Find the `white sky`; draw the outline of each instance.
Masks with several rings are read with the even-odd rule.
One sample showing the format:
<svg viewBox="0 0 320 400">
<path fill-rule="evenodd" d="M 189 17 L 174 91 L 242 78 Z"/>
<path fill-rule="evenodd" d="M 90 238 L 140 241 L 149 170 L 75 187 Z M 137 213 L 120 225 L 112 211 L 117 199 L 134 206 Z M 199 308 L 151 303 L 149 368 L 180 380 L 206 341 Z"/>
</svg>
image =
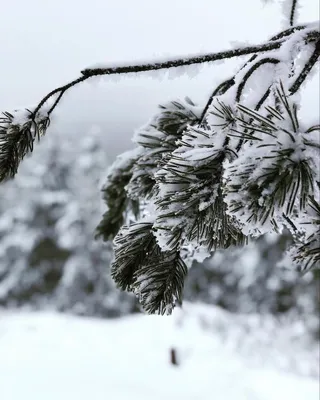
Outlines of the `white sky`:
<svg viewBox="0 0 320 400">
<path fill-rule="evenodd" d="M 0 0 L 0 48 L 1 52 L 0 73 L 0 110 L 10 110 L 22 106 L 31 106 L 36 103 L 49 91 L 80 75 L 80 70 L 89 65 L 126 60 L 151 59 L 156 56 L 191 54 L 201 51 L 217 51 L 229 48 L 232 41 L 259 43 L 282 29 L 282 18 L 279 3 L 263 6 L 261 0 L 119 0 L 115 1 L 107 0 Z M 232 73 L 237 64 L 233 61 L 222 64 L 207 65 L 196 78 L 191 79 L 185 76 L 175 80 L 152 80 L 143 76 L 123 78 L 120 82 L 111 82 L 109 78 L 93 79 L 66 94 L 56 114 L 56 122 L 52 129 L 84 135 L 92 124 L 99 124 L 105 133 L 112 155 L 130 146 L 130 138 L 134 129 L 149 119 L 158 103 L 187 95 L 196 101 L 205 102 L 215 84 Z M 307 115 L 315 117 L 319 112 L 319 102 L 318 75 L 306 89 Z M 319 0 L 301 0 L 302 7 L 299 22 L 315 21 L 319 17 Z"/>
</svg>

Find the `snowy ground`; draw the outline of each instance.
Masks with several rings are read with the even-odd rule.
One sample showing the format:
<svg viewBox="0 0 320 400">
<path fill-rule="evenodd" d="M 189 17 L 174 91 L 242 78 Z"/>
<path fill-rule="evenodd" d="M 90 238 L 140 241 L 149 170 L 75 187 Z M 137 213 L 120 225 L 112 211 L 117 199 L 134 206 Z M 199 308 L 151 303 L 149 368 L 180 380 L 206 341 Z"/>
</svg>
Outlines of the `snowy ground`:
<svg viewBox="0 0 320 400">
<path fill-rule="evenodd" d="M 180 399 L 189 400 L 234 400 L 316 400 L 319 396 L 319 386 L 317 377 L 307 377 L 297 373 L 288 372 L 269 362 L 264 355 L 260 360 L 234 348 L 235 338 L 240 333 L 244 339 L 244 330 L 235 329 L 236 324 L 230 324 L 229 316 L 216 309 L 211 308 L 209 313 L 205 307 L 189 307 L 186 315 L 176 317 L 134 316 L 116 320 L 98 320 L 61 315 L 48 312 L 40 313 L 0 311 L 0 378 L 1 400 L 80 400 L 84 399 L 97 400 L 103 399 L 118 400 Z M 179 368 L 169 364 L 169 348 L 176 346 L 180 362 Z M 251 344 L 252 355 L 264 354 L 263 346 L 254 339 Z M 230 325 L 232 339 L 221 340 L 221 328 Z M 285 347 L 297 353 L 291 338 Z M 253 333 L 247 330 L 246 343 Z M 210 322 L 214 324 L 216 332 L 211 328 Z M 301 362 L 306 357 L 301 353 Z M 284 349 L 282 355 L 286 358 Z"/>
</svg>

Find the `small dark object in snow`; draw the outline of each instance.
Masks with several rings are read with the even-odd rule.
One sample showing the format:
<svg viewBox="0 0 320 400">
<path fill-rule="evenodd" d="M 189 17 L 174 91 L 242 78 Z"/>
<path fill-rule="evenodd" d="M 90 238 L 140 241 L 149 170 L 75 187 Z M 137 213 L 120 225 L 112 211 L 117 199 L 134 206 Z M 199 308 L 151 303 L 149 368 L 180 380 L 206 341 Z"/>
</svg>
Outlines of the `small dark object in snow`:
<svg viewBox="0 0 320 400">
<path fill-rule="evenodd" d="M 178 366 L 179 364 L 178 365 L 176 350 L 173 348 L 171 348 L 170 353 L 170 361 L 171 365 Z"/>
</svg>

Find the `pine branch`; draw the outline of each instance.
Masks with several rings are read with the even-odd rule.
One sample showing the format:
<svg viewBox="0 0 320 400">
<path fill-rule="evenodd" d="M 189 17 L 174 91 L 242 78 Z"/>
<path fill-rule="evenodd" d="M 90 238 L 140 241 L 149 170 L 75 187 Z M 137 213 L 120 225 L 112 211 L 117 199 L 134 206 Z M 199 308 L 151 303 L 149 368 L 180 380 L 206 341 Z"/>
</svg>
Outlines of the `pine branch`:
<svg viewBox="0 0 320 400">
<path fill-rule="evenodd" d="M 192 57 L 185 57 L 177 59 L 160 62 L 114 67 L 98 68 L 86 69 L 81 72 L 83 75 L 89 77 L 101 75 L 109 75 L 150 71 L 173 68 L 184 66 L 187 66 L 228 59 L 245 55 L 273 50 L 281 47 L 282 41 L 281 39 L 276 41 L 263 44 L 250 46 L 229 50 Z"/>
<path fill-rule="evenodd" d="M 34 140 L 44 134 L 50 121 L 49 117 L 58 105 L 66 91 L 92 77 L 153 71 L 229 59 L 245 55 L 252 55 L 236 74 L 216 87 L 202 112 L 188 99 L 184 102 L 175 101 L 160 107 L 161 111 L 152 121 L 138 132 L 135 139 L 139 147 L 112 166 L 103 190 L 103 196 L 108 209 L 97 229 L 97 235 L 107 240 L 114 239 L 115 258 L 112 264 L 112 277 L 121 289 L 135 292 L 147 313 L 171 313 L 176 301 L 181 302 L 184 280 L 188 270 L 180 254 L 226 247 L 246 244 L 247 234 L 278 229 L 280 224 L 291 223 L 291 228 L 299 226 L 295 217 L 302 213 L 306 214 L 308 205 L 318 212 L 320 206 L 309 201 L 316 193 L 319 175 L 315 168 L 320 147 L 315 134 L 319 127 L 315 125 L 304 132 L 300 132 L 296 105 L 290 102 L 282 86 L 275 88 L 273 81 L 253 109 L 228 102 L 228 93 L 224 104 L 222 96 L 230 90 L 236 102 L 240 102 L 250 77 L 265 64 L 277 65 L 281 62 L 288 62 L 279 50 L 285 45 L 286 55 L 297 44 L 316 46 L 313 53 L 302 69 L 295 80 L 289 90 L 290 95 L 297 92 L 319 58 L 319 32 L 311 25 L 292 26 L 298 1 L 292 1 L 290 28 L 276 35 L 264 44 L 189 57 L 143 64 L 114 66 L 82 70 L 82 76 L 50 92 L 19 122 L 15 115 L 7 113 L 0 120 L 0 180 L 15 175 L 20 161 L 33 149 Z M 306 260 L 306 269 L 319 262 L 319 247 L 314 242 L 319 230 L 302 241 L 294 260 Z M 258 111 L 272 93 L 276 104 L 265 107 L 266 116 Z M 137 221 L 140 210 L 147 216 L 140 222 L 128 222 L 128 215 Z M 43 107 L 51 98 L 54 102 L 46 113 L 42 113 Z M 319 224 L 319 218 L 312 222 L 312 229 Z M 145 220 L 152 212 L 152 222 Z"/>
<path fill-rule="evenodd" d="M 166 148 L 170 149 L 171 151 L 176 148 L 176 141 L 181 138 L 183 132 L 187 126 L 199 123 L 199 112 L 197 106 L 187 97 L 182 101 L 172 101 L 164 105 L 160 105 L 159 107 L 161 111 L 155 116 L 154 120 L 150 123 L 150 127 L 154 130 L 159 131 L 160 135 L 146 135 L 143 131 L 136 135 L 135 140 L 138 144 L 147 148 L 157 148 L 163 150 Z M 147 141 L 143 141 L 143 138 L 147 138 Z"/>
<path fill-rule="evenodd" d="M 239 220 L 243 223 L 249 223 L 258 228 L 268 222 L 277 230 L 277 218 L 281 220 L 283 216 L 286 220 L 297 212 L 301 212 L 305 210 L 308 198 L 313 195 L 315 188 L 316 167 L 318 154 L 313 150 L 309 151 L 308 146 L 317 148 L 316 143 L 312 143 L 308 136 L 308 131 L 317 130 L 316 126 L 311 128 L 304 133 L 300 132 L 296 105 L 290 103 L 281 83 L 280 87 L 276 89 L 276 94 L 279 101 L 280 108 L 266 107 L 268 113 L 267 117 L 242 105 L 238 105 L 238 109 L 250 119 L 238 116 L 239 126 L 234 132 L 238 132 L 240 127 L 246 132 L 253 132 L 248 137 L 252 142 L 251 147 L 247 147 L 227 169 L 226 198 L 231 214 L 239 215 Z M 267 156 L 264 150 L 267 146 L 270 150 Z M 249 215 L 245 221 L 241 218 L 245 216 Z"/>
<path fill-rule="evenodd" d="M 303 30 L 307 28 L 307 25 L 303 24 L 305 25 L 300 25 L 293 27 L 287 29 L 274 36 L 269 40 L 274 41 L 276 41 L 280 39 L 282 39 L 291 35 L 297 31 Z"/>
<path fill-rule="evenodd" d="M 249 69 L 248 70 L 242 79 L 238 87 L 236 95 L 236 99 L 235 99 L 237 103 L 240 102 L 242 93 L 243 93 L 244 88 L 248 80 L 252 75 L 255 71 L 256 71 L 262 66 L 266 64 L 270 64 L 277 65 L 280 61 L 279 59 L 267 57 L 267 58 L 260 59 L 260 60 L 253 64 L 251 68 Z"/>
<path fill-rule="evenodd" d="M 55 89 L 46 95 L 29 115 L 28 124 L 24 124 L 24 127 L 20 126 L 19 129 L 24 132 L 31 129 L 27 125 L 36 131 L 40 131 L 48 127 L 50 121 L 49 117 L 61 100 L 66 91 L 92 77 L 102 75 L 126 74 L 127 73 L 149 71 L 185 66 L 227 59 L 248 54 L 264 52 L 279 49 L 288 37 L 295 32 L 308 26 L 297 26 L 283 32 L 275 36 L 268 42 L 261 45 L 251 46 L 192 57 L 182 58 L 161 62 L 132 65 L 127 65 L 105 68 L 87 69 L 82 71 L 82 76 L 72 81 L 67 84 Z M 19 163 L 24 156 L 34 148 L 30 144 L 32 140 L 25 135 L 24 139 L 19 141 L 17 131 L 18 126 L 15 126 L 16 135 L 10 135 L 10 144 L 6 145 L 2 144 L 2 164 L 4 168 L 1 173 L 2 179 L 15 174 Z M 315 51 L 291 89 L 292 93 L 297 91 L 317 60 L 319 53 L 319 42 L 318 42 Z M 201 120 L 204 121 L 204 117 L 214 97 L 219 94 L 224 93 L 234 84 L 234 78 L 231 78 L 217 88 L 209 100 L 203 112 Z M 41 109 L 49 99 L 55 95 L 57 96 L 52 105 L 43 118 L 40 114 Z M 308 41 L 319 41 L 319 32 L 314 31 L 308 34 Z M 251 62 L 256 58 L 256 54 L 248 61 Z M 9 131 L 7 123 L 5 131 Z M 24 143 L 26 139 L 28 143 L 27 147 Z M 4 127 L 2 125 L 2 135 L 4 131 Z M 17 149 L 21 144 L 22 148 L 18 150 Z M 9 139 L 9 135 L 6 139 L 2 139 L 5 141 Z M 8 150 L 15 148 L 16 151 Z"/>
<path fill-rule="evenodd" d="M 280 39 L 270 43 L 268 42 L 261 45 L 249 46 L 241 48 L 213 53 L 192 57 L 186 57 L 168 61 L 151 63 L 101 68 L 89 68 L 81 71 L 82 76 L 65 85 L 55 89 L 49 93 L 43 98 L 33 112 L 34 116 L 50 98 L 59 92 L 59 97 L 52 108 L 50 110 L 50 114 L 58 104 L 62 96 L 67 90 L 92 77 L 107 75 L 115 75 L 153 71 L 164 69 L 173 68 L 198 64 L 233 58 L 243 55 L 268 51 L 280 48 L 283 41 L 284 40 Z"/>
<path fill-rule="evenodd" d="M 169 159 L 171 154 L 177 147 L 177 141 L 181 138 L 183 133 L 187 126 L 191 126 L 199 123 L 199 109 L 188 97 L 183 101 L 173 101 L 159 107 L 160 111 L 152 120 L 149 124 L 139 130 L 134 137 L 134 141 L 145 149 L 144 153 L 141 156 L 136 162 L 132 170 L 132 177 L 126 188 L 128 196 L 133 199 L 148 199 L 155 195 L 158 189 L 156 182 L 155 176 L 157 172 L 165 162 Z"/>
<path fill-rule="evenodd" d="M 161 158 L 161 152 L 150 152 L 143 156 L 133 165 L 131 178 L 127 184 L 125 189 L 127 197 L 133 201 L 146 201 L 152 198 L 157 192 L 157 187 L 154 176 L 159 167 L 159 165 Z"/>
<path fill-rule="evenodd" d="M 245 128 L 243 132 L 241 134 L 242 137 L 241 137 L 237 146 L 236 147 L 236 152 L 239 152 L 242 146 L 245 142 L 247 140 L 252 140 L 252 129 L 250 133 L 250 128 Z M 255 111 L 259 111 L 262 106 L 269 96 L 271 92 L 271 86 L 269 86 L 269 87 L 260 99 L 258 103 L 256 105 L 254 109 Z M 253 119 L 250 119 L 248 123 L 248 127 L 250 126 L 253 121 Z M 231 135 L 230 132 L 229 135 Z"/>
<path fill-rule="evenodd" d="M 310 58 L 305 65 L 303 69 L 289 90 L 290 94 L 296 93 L 299 89 L 301 85 L 308 75 L 319 57 L 319 44 L 320 40 L 317 41 L 315 46 L 315 50 Z M 266 59 L 261 59 L 257 62 L 250 68 L 242 79 L 238 87 L 236 98 L 236 102 L 240 101 L 242 92 L 248 79 L 257 68 L 266 63 L 270 63 L 276 65 L 281 61 L 275 58 L 264 58 Z M 264 94 L 256 105 L 255 110 L 258 111 L 266 100 L 270 94 L 271 85 Z M 305 39 L 308 44 L 311 41 L 316 40 L 320 32 L 312 31 L 307 34 Z M 244 136 L 239 142 L 237 148 L 238 152 L 245 141 Z M 253 61 L 258 57 L 255 55 L 250 59 L 248 63 L 244 65 L 242 69 L 248 64 Z M 252 118 L 247 125 L 249 126 L 252 121 Z M 248 134 L 248 128 L 245 132 Z"/>
<path fill-rule="evenodd" d="M 164 313 L 171 314 L 176 302 L 181 302 L 184 283 L 187 272 L 187 268 L 180 255 L 175 249 L 169 252 L 163 252 L 158 245 L 152 231 L 152 223 L 148 222 L 140 222 L 127 227 L 123 227 L 115 239 L 115 257 L 112 267 L 112 276 L 119 287 L 124 290 L 133 291 L 138 297 L 145 311 L 151 314 L 157 313 L 163 315 Z"/>
<path fill-rule="evenodd" d="M 111 267 L 111 275 L 118 287 L 124 290 L 131 291 L 133 290 L 134 276 L 138 269 L 141 269 L 146 258 L 153 252 L 156 245 L 155 239 L 152 233 L 152 223 L 146 222 L 141 222 L 129 226 L 125 226 L 119 231 L 114 240 L 114 260 Z"/>
<path fill-rule="evenodd" d="M 156 248 L 150 258 L 141 269 L 136 272 L 136 279 L 133 285 L 133 289 L 145 311 L 151 314 L 156 313 L 162 315 L 171 313 L 177 302 L 181 304 L 184 284 L 187 273 L 187 268 L 178 251 L 166 252 L 162 252 L 157 244 Z"/>
<path fill-rule="evenodd" d="M 300 25 L 283 31 L 271 38 L 269 42 L 261 45 L 252 46 L 209 54 L 193 57 L 186 57 L 174 60 L 169 60 L 165 62 L 121 66 L 115 67 L 86 69 L 81 72 L 82 76 L 74 80 L 67 84 L 57 88 L 47 94 L 39 103 L 32 113 L 34 118 L 42 107 L 50 98 L 56 94 L 59 94 L 53 105 L 50 109 L 48 114 L 51 114 L 60 101 L 63 95 L 67 90 L 88 79 L 95 76 L 134 73 L 165 69 L 209 62 L 237 57 L 243 55 L 268 51 L 280 48 L 284 38 L 285 38 L 297 31 L 305 29 L 308 25 Z"/>
<path fill-rule="evenodd" d="M 212 93 L 209 99 L 204 108 L 200 118 L 200 125 L 203 125 L 205 118 L 209 108 L 212 103 L 213 99 L 217 96 L 219 96 L 227 92 L 235 83 L 235 77 L 231 77 L 233 78 L 228 79 L 217 86 Z"/>
<path fill-rule="evenodd" d="M 160 195 L 156 197 L 155 202 L 157 209 L 157 218 L 154 225 L 155 233 L 164 250 L 191 245 L 195 248 L 201 247 L 209 251 L 218 248 L 225 248 L 238 244 L 245 243 L 244 235 L 238 230 L 232 219 L 226 215 L 221 188 L 223 160 L 227 157 L 233 158 L 232 150 L 225 145 L 221 147 L 215 147 L 215 136 L 203 129 L 189 127 L 184 133 L 182 139 L 178 142 L 179 146 L 168 161 L 157 175 Z M 223 125 L 221 129 L 228 129 L 228 125 L 233 123 L 233 118 L 228 108 L 218 103 L 222 107 L 216 109 L 217 117 Z M 231 118 L 228 122 L 224 121 L 226 114 L 226 119 Z"/>
<path fill-rule="evenodd" d="M 96 230 L 96 237 L 102 237 L 105 241 L 113 239 L 125 221 L 126 216 L 131 211 L 137 219 L 139 212 L 139 203 L 150 198 L 155 194 L 157 189 L 154 175 L 160 167 L 161 162 L 165 160 L 165 154 L 168 153 L 167 158 L 176 147 L 176 141 L 180 138 L 185 127 L 199 122 L 198 110 L 195 104 L 187 97 L 184 101 L 173 101 L 163 106 L 159 106 L 160 112 L 154 117 L 150 123 L 137 132 L 134 140 L 141 146 L 138 149 L 127 152 L 123 159 L 118 159 L 111 167 L 105 184 L 102 190 L 107 209 L 103 216 L 101 221 Z"/>
<path fill-rule="evenodd" d="M 307 241 L 299 246 L 298 245 L 292 258 L 298 267 L 301 272 L 306 272 L 312 269 L 319 268 L 320 266 L 320 243 L 319 239 L 320 235 L 320 228 L 316 233 L 308 237 Z"/>
<path fill-rule="evenodd" d="M 35 117 L 43 106 L 50 98 L 56 94 L 58 94 L 58 96 L 52 107 L 50 109 L 48 114 L 50 115 L 53 111 L 60 101 L 64 93 L 69 89 L 84 81 L 88 79 L 90 77 L 85 76 L 81 76 L 65 85 L 57 88 L 48 93 L 39 103 L 33 111 L 32 114 L 33 118 Z"/>
<path fill-rule="evenodd" d="M 235 78 L 237 74 L 236 73 L 233 77 L 221 83 L 213 92 L 209 98 L 205 106 L 200 120 L 202 125 L 204 123 L 205 117 L 210 106 L 215 96 L 219 96 L 223 94 L 229 90 L 235 83 Z M 287 29 L 274 36 L 270 39 L 270 43 L 287 37 L 300 30 L 306 29 L 307 25 L 302 25 Z M 245 68 L 256 59 L 258 55 L 254 54 L 240 69 L 239 72 Z M 268 96 L 269 92 L 264 94 L 266 96 L 261 99 L 261 103 L 256 108 L 259 109 Z"/>
<path fill-rule="evenodd" d="M 320 204 L 313 196 L 309 196 L 309 206 L 312 210 L 314 214 L 311 218 L 312 223 L 315 227 L 314 232 L 309 235 L 306 239 L 303 235 L 299 234 L 298 230 L 294 225 L 294 231 L 296 234 L 295 242 L 293 246 L 289 250 L 289 254 L 296 265 L 300 271 L 304 273 L 312 269 L 316 268 L 320 268 Z"/>
<path fill-rule="evenodd" d="M 111 167 L 105 184 L 102 189 L 103 197 L 107 207 L 107 211 L 103 215 L 102 219 L 96 229 L 96 238 L 102 237 L 104 241 L 112 240 L 118 232 L 121 227 L 125 222 L 126 215 L 131 211 L 137 218 L 139 214 L 139 203 L 138 199 L 132 200 L 127 195 L 126 188 L 132 177 L 134 164 L 135 164 L 140 156 L 139 151 L 137 154 L 133 154 L 128 160 L 126 159 L 122 162 L 116 161 Z"/>
<path fill-rule="evenodd" d="M 12 177 L 16 174 L 20 163 L 28 153 L 33 152 L 33 145 L 36 138 L 39 140 L 42 135 L 44 135 L 50 123 L 50 119 L 45 115 L 38 115 L 38 119 L 34 119 L 30 110 L 26 110 L 23 116 L 19 115 L 19 116 L 6 112 L 4 112 L 2 117 L 0 117 L 0 182 Z"/>
</svg>

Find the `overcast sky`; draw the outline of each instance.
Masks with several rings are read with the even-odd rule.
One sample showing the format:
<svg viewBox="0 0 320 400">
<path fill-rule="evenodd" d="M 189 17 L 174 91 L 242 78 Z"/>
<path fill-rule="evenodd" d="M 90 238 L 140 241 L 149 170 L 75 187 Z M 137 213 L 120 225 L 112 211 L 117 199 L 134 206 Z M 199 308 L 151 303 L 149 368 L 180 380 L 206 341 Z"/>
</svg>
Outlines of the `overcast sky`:
<svg viewBox="0 0 320 400">
<path fill-rule="evenodd" d="M 0 110 L 10 110 L 22 106 L 31 106 L 39 101 L 48 91 L 79 76 L 81 69 L 91 64 L 144 59 L 151 60 L 158 55 L 170 56 L 223 50 L 230 47 L 234 41 L 256 43 L 266 39 L 282 29 L 282 17 L 277 0 L 271 5 L 263 6 L 261 0 L 116 0 L 27 0 L 0 0 L 0 47 L 1 51 L 0 74 Z M 109 78 L 93 79 L 66 94 L 56 116 L 52 129 L 85 135 L 91 125 L 99 124 L 105 133 L 112 155 L 130 146 L 129 140 L 134 129 L 149 119 L 158 103 L 186 95 L 199 102 L 204 102 L 217 82 L 231 74 L 237 64 L 233 61 L 222 64 L 213 64 L 204 67 L 199 75 L 192 79 L 187 76 L 174 80 L 153 80 L 143 76 L 122 78 L 120 82 L 112 82 Z M 313 116 L 319 109 L 318 75 L 305 91 L 307 100 L 306 113 Z M 319 18 L 319 0 L 301 0 L 302 7 L 299 22 L 313 21 Z"/>
</svg>

